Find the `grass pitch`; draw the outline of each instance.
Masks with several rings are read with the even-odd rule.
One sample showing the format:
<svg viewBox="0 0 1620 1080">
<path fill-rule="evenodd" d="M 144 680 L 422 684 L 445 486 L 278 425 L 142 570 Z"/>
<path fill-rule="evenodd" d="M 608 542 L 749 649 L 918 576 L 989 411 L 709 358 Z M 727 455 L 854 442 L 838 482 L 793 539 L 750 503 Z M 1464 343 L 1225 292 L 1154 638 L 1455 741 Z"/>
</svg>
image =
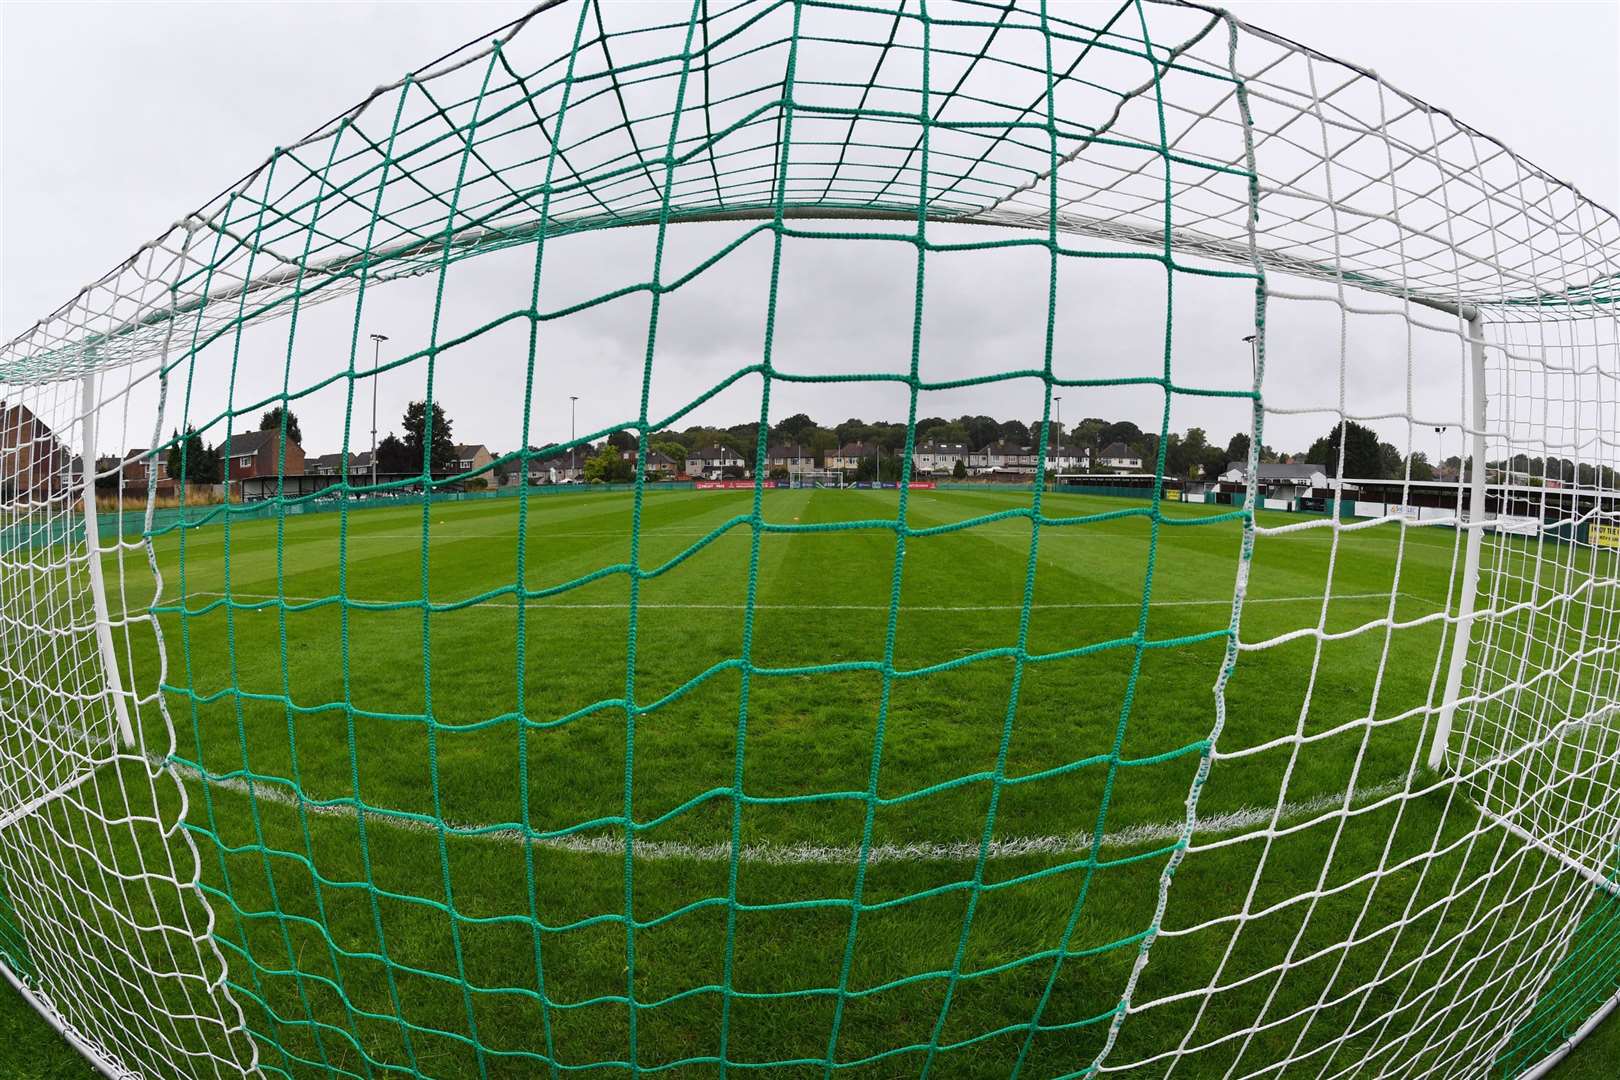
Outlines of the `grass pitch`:
<svg viewBox="0 0 1620 1080">
<path fill-rule="evenodd" d="M 899 554 L 894 491 L 766 491 L 756 545 L 752 492 L 652 493 L 634 530 L 630 496 L 588 493 L 356 510 L 170 532 L 157 541 L 166 670 L 155 645 L 131 661 L 137 687 L 164 687 L 218 941 L 266 1068 L 290 1076 L 668 1075 L 1045 1077 L 1081 1074 L 1104 1045 L 1139 949 L 1155 926 L 1162 872 L 1181 846 L 1187 795 L 1217 721 L 1216 683 L 1226 663 L 1243 530 L 1230 509 L 1167 503 L 1157 524 L 1144 502 L 1048 493 L 1034 546 L 1028 492 L 912 491 Z M 1369 1046 L 1387 1047 L 1380 1064 L 1421 1069 L 1477 1056 L 1475 1020 L 1511 995 L 1512 971 L 1547 943 L 1545 931 L 1490 917 L 1504 903 L 1542 894 L 1551 871 L 1486 873 L 1517 841 L 1467 837 L 1479 820 L 1445 793 L 1392 801 L 1420 767 L 1446 659 L 1441 623 L 1458 558 L 1454 531 L 1383 526 L 1338 535 L 1323 527 L 1258 538 L 1215 761 L 1135 1000 L 1171 999 L 1125 1019 L 1109 1061 L 1130 1063 L 1183 1044 L 1177 1076 L 1242 1075 L 1293 1053 L 1313 1075 L 1358 1069 Z M 124 556 L 129 605 L 143 568 Z M 644 570 L 631 619 L 631 561 Z"/>
</svg>

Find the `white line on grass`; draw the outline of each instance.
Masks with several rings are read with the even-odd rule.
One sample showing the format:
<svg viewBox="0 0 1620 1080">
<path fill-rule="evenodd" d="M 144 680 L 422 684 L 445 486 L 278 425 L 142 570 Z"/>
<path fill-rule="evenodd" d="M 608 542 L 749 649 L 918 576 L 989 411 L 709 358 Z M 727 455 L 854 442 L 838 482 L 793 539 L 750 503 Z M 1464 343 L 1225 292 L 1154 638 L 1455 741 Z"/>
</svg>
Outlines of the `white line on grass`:
<svg viewBox="0 0 1620 1080">
<path fill-rule="evenodd" d="M 766 865 L 852 865 L 859 861 L 860 848 L 854 845 L 782 844 L 751 843 L 742 845 L 740 860 Z M 978 841 L 920 841 L 908 843 L 874 843 L 868 854 L 868 862 L 974 861 L 979 857 Z M 1036 855 L 1064 856 L 1087 853 L 1091 847 L 1090 833 L 993 839 L 987 846 L 988 857 L 1000 859 Z M 282 806 L 301 806 L 310 817 L 355 818 L 353 806 L 315 803 L 300 799 L 280 784 L 253 783 L 240 779 L 209 780 L 210 786 Z M 647 860 L 730 861 L 730 843 L 695 844 L 678 841 L 636 840 L 635 856 Z M 1179 839 L 1185 826 L 1181 820 L 1137 824 L 1102 834 L 1100 848 L 1117 849 L 1169 843 Z M 1254 805 L 1199 820 L 1195 836 L 1227 834 L 1270 824 L 1277 807 Z M 623 857 L 623 836 L 595 834 L 533 840 L 536 846 L 572 853 Z M 1306 819 L 1340 807 L 1345 797 L 1337 792 L 1282 805 L 1278 824 Z M 519 829 L 488 829 L 446 821 L 446 832 L 506 844 L 521 844 L 525 840 Z M 368 824 L 383 824 L 406 832 L 436 833 L 436 824 L 372 809 L 367 815 Z M 1354 791 L 1352 805 L 1373 801 L 1405 789 L 1402 781 L 1392 781 Z M 192 767 L 170 762 L 177 771 L 194 779 L 200 776 Z"/>
<path fill-rule="evenodd" d="M 888 611 L 889 604 L 756 603 L 755 610 L 807 611 Z M 185 597 L 233 598 L 250 601 L 279 599 L 287 603 L 300 604 L 336 599 L 336 594 L 316 597 L 273 594 L 192 590 Z M 944 612 L 1021 611 L 1021 604 L 933 605 L 901 603 L 902 611 Z M 638 609 L 704 610 L 743 610 L 747 605 L 741 602 L 642 602 L 637 603 Z M 1032 603 L 1031 610 L 1101 609 L 1138 609 L 1141 601 Z M 624 602 L 593 602 L 555 601 L 544 598 L 527 600 L 530 608 L 598 610 L 624 610 Z M 1153 600 L 1151 608 L 1216 606 L 1230 608 L 1232 597 L 1214 599 Z M 1244 605 L 1322 602 L 1322 595 L 1245 598 Z M 1389 600 L 1390 593 L 1334 594 L 1333 600 Z M 476 607 L 517 608 L 517 604 L 509 600 L 485 600 L 460 610 Z M 369 605 L 418 602 L 415 597 L 405 600 L 363 600 L 350 597 L 350 603 Z M 461 602 L 454 600 L 435 600 L 434 604 L 441 605 Z M 1424 600 L 1402 592 L 1408 599 Z"/>
</svg>

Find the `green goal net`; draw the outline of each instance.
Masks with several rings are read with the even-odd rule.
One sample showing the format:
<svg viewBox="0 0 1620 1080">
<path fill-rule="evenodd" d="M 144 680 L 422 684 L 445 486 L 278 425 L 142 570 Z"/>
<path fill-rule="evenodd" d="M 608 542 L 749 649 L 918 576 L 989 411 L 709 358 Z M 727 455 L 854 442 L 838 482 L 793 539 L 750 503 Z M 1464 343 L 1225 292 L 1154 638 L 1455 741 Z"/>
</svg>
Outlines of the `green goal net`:
<svg viewBox="0 0 1620 1080">
<path fill-rule="evenodd" d="M 405 76 L 267 160 L 0 351 L 0 971 L 109 1075 L 329 1077 L 1517 1076 L 1543 1069 L 1606 1014 L 1620 992 L 1620 310 L 1620 224 L 1610 212 L 1477 130 L 1357 68 L 1199 5 L 710 0 L 629 7 L 556 1 Z M 1206 434 L 1235 430 L 1230 461 Z"/>
</svg>

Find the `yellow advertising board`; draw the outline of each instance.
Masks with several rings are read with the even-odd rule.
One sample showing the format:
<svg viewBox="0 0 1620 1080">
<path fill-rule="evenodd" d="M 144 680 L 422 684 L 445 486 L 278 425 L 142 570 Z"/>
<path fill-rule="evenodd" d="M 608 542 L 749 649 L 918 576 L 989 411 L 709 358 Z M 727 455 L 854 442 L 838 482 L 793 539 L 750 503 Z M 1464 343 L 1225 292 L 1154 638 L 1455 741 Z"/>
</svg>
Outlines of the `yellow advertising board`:
<svg viewBox="0 0 1620 1080">
<path fill-rule="evenodd" d="M 1620 524 L 1593 524 L 1591 528 L 1591 543 L 1597 547 L 1620 548 Z"/>
</svg>

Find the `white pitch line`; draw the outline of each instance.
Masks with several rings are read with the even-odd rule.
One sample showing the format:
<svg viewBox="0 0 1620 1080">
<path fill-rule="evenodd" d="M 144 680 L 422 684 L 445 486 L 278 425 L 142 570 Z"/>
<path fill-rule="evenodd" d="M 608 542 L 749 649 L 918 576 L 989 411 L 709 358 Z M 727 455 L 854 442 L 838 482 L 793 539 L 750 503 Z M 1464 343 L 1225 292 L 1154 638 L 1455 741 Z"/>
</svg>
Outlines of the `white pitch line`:
<svg viewBox="0 0 1620 1080">
<path fill-rule="evenodd" d="M 889 604 L 855 604 L 755 603 L 754 610 L 807 611 L 889 611 Z M 249 600 L 281 600 L 287 603 L 302 604 L 334 599 L 332 595 L 316 597 L 273 594 L 192 590 L 185 597 L 235 598 Z M 931 605 L 901 603 L 901 611 L 943 612 L 1021 611 L 1021 604 Z M 747 605 L 743 603 L 691 602 L 642 602 L 637 605 L 639 609 L 702 610 L 742 611 Z M 1141 601 L 1083 602 L 1032 603 L 1030 610 L 1111 609 L 1139 609 Z M 555 601 L 541 598 L 526 601 L 527 606 L 535 608 L 594 610 L 624 610 L 625 602 L 610 603 Z M 1232 597 L 1214 599 L 1158 600 L 1150 602 L 1150 608 L 1217 606 L 1231 608 Z M 1300 595 L 1282 597 L 1246 598 L 1243 605 L 1322 602 L 1322 595 Z M 1333 600 L 1389 600 L 1390 593 L 1334 594 Z M 473 607 L 517 608 L 517 603 L 506 600 L 485 600 L 458 610 L 468 610 Z M 408 600 L 365 600 L 350 598 L 351 603 L 369 605 L 417 602 L 415 597 Z M 455 600 L 434 600 L 433 604 L 440 606 L 462 602 Z M 1412 599 L 1423 599 L 1402 593 Z"/>
<path fill-rule="evenodd" d="M 1281 806 L 1250 806 L 1199 820 L 1194 836 L 1226 834 L 1270 824 L 1275 813 L 1281 823 L 1313 817 L 1343 805 L 1343 794 L 1329 794 Z M 741 847 L 740 860 L 765 865 L 853 865 L 859 861 L 860 849 L 856 845 L 778 844 L 750 843 Z M 981 847 L 977 841 L 941 842 L 923 841 L 902 844 L 874 843 L 868 853 L 868 862 L 976 861 Z M 1091 850 L 1090 833 L 993 839 L 987 846 L 987 857 L 1001 859 L 1035 855 L 1059 856 L 1085 854 Z M 730 843 L 695 844 L 678 841 L 636 840 L 635 857 L 646 860 L 730 861 L 732 851 Z M 1186 823 L 1178 820 L 1135 825 L 1103 834 L 1099 848 L 1116 849 L 1168 843 L 1180 839 Z M 621 836 L 597 834 L 532 840 L 536 846 L 570 853 L 622 857 L 625 845 Z M 231 779 L 210 781 L 210 786 L 278 805 L 297 806 L 302 801 L 280 785 Z M 480 827 L 446 821 L 445 832 L 505 844 L 523 844 L 526 839 L 518 829 L 505 828 L 479 832 Z M 375 810 L 367 813 L 368 824 L 381 824 L 407 832 L 437 833 L 436 824 Z M 358 813 L 350 805 L 325 805 L 302 800 L 303 812 L 321 818 L 354 818 Z M 1374 801 L 1404 789 L 1402 781 L 1391 781 L 1368 788 L 1355 789 L 1352 805 Z M 171 762 L 176 770 L 196 780 L 196 770 Z"/>
</svg>

